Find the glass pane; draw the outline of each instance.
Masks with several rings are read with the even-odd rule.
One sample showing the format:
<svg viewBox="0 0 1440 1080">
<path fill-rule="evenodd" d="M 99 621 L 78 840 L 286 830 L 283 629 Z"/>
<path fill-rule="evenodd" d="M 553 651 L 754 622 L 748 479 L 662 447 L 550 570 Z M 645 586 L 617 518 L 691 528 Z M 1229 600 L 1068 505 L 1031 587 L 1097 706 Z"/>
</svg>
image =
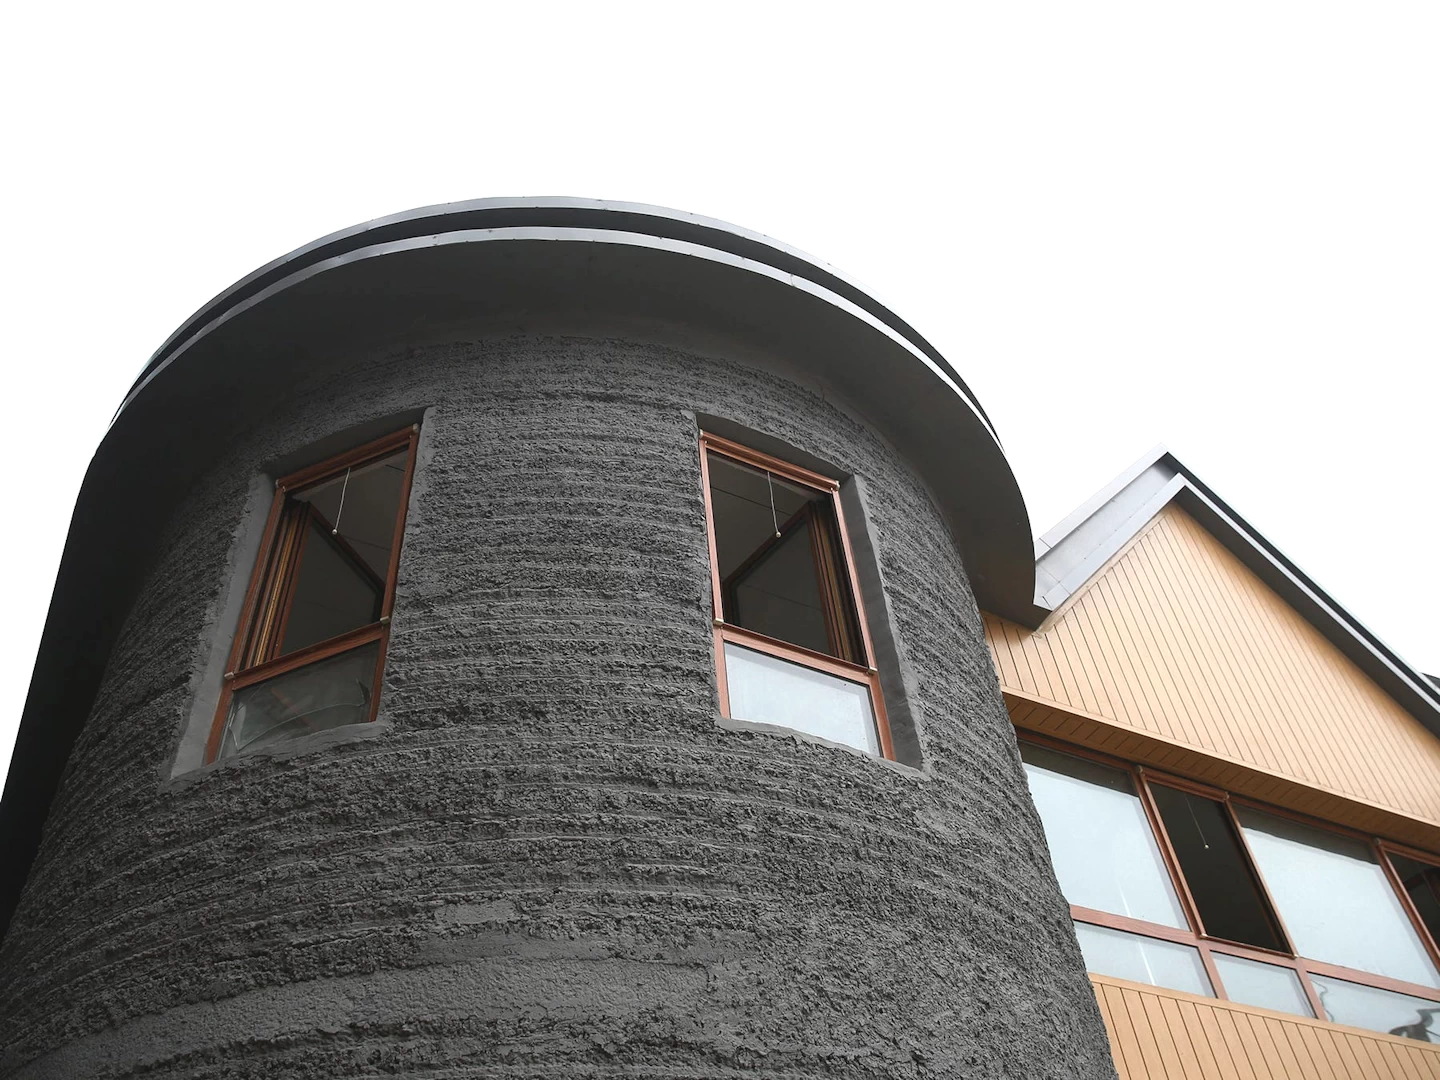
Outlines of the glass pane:
<svg viewBox="0 0 1440 1080">
<path fill-rule="evenodd" d="M 220 756 L 276 744 L 318 731 L 368 721 L 379 643 L 375 642 L 234 692 Z"/>
<path fill-rule="evenodd" d="M 311 504 L 332 528 L 338 526 L 339 536 L 357 552 L 373 573 L 383 579 L 388 570 L 408 453 L 408 449 L 402 449 L 384 457 L 349 470 L 322 482 L 304 489 L 293 497 Z"/>
<path fill-rule="evenodd" d="M 1420 862 L 1404 856 L 1390 854 L 1390 859 L 1421 919 L 1435 940 L 1440 941 L 1440 867 Z"/>
<path fill-rule="evenodd" d="M 1171 843 L 1208 935 L 1279 951 L 1288 951 L 1277 933 L 1247 860 L 1222 804 L 1210 799 L 1154 783 L 1150 786 Z"/>
<path fill-rule="evenodd" d="M 294 582 L 292 598 L 279 656 L 377 621 L 380 616 L 385 584 L 331 536 L 328 530 L 312 520 L 308 527 Z"/>
<path fill-rule="evenodd" d="M 389 570 L 408 450 L 402 450 L 354 468 L 291 495 L 293 502 L 310 506 L 304 546 L 291 583 L 291 603 L 278 656 L 378 621 Z"/>
<path fill-rule="evenodd" d="M 1364 842 L 1248 808 L 1236 810 L 1261 873 L 1300 956 L 1427 986 L 1440 987 L 1440 978 L 1369 845 Z"/>
<path fill-rule="evenodd" d="M 861 656 L 855 635 L 857 624 L 846 567 L 827 553 L 838 552 L 831 495 L 712 453 L 707 457 L 716 554 L 726 621 L 776 639 L 853 662 Z"/>
<path fill-rule="evenodd" d="M 1213 997 L 1214 993 L 1197 949 L 1192 947 L 1077 921 L 1075 931 L 1088 971 L 1123 979 L 1200 995 Z"/>
<path fill-rule="evenodd" d="M 809 522 L 801 522 L 773 543 L 761 558 L 747 569 L 731 578 L 725 608 L 727 621 L 818 652 L 834 655 L 836 651 L 831 645 L 817 577 Z"/>
<path fill-rule="evenodd" d="M 1212 951 L 1211 955 L 1228 998 L 1240 1003 L 1306 1017 L 1314 1017 L 1296 971 L 1287 968 Z"/>
<path fill-rule="evenodd" d="M 774 724 L 878 754 L 879 750 L 869 687 L 728 642 L 724 646 L 725 668 L 731 718 Z"/>
<path fill-rule="evenodd" d="M 1432 1001 L 1332 978 L 1311 974 L 1310 978 L 1329 1019 L 1333 1022 L 1428 1042 L 1440 1042 L 1440 1025 L 1435 1020 L 1440 1011 L 1440 1002 Z"/>
<path fill-rule="evenodd" d="M 1179 928 L 1189 929 L 1148 820 L 1128 773 L 1031 744 L 1021 743 L 1030 791 L 1042 821 L 1061 890 L 1070 904 Z"/>
</svg>

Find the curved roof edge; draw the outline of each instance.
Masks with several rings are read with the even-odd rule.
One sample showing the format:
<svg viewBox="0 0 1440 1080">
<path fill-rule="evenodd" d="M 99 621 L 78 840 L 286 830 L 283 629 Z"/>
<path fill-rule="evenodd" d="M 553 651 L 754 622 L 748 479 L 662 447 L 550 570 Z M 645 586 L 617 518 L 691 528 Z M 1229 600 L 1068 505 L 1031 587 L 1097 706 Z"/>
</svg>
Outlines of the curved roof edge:
<svg viewBox="0 0 1440 1080">
<path fill-rule="evenodd" d="M 1110 561 L 1170 502 L 1177 502 L 1248 567 L 1388 693 L 1440 737 L 1440 683 L 1410 665 L 1225 502 L 1162 444 L 1152 449 L 1036 541 L 1036 591 L 1028 626 L 1035 628 L 1085 590 Z"/>
<path fill-rule="evenodd" d="M 1001 442 L 986 412 L 955 369 L 921 334 L 866 288 L 828 264 L 765 235 L 713 218 L 649 204 L 563 197 L 497 197 L 421 207 L 365 222 L 324 236 L 262 266 L 212 298 L 176 329 L 148 360 L 116 415 L 197 335 L 216 320 L 303 269 L 376 245 L 458 232 L 521 226 L 597 229 L 638 234 L 691 243 L 745 258 L 812 282 L 870 314 L 906 340 L 945 373 L 980 418 L 997 445 Z"/>
</svg>

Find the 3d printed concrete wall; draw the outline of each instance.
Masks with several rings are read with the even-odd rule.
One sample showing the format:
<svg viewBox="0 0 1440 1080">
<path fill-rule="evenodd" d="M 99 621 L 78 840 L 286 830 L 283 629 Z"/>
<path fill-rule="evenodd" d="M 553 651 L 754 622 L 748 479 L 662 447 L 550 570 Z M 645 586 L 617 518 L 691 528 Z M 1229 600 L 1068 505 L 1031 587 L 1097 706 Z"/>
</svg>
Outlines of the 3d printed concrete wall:
<svg viewBox="0 0 1440 1080">
<path fill-rule="evenodd" d="M 161 518 L 84 523 L 143 534 L 131 589 L 0 954 L 0 1076 L 649 1075 L 1112 1077 L 1105 1034 L 1026 789 L 963 560 L 931 480 L 836 386 L 759 348 L 682 347 L 638 321 L 624 332 L 426 332 L 440 341 L 310 350 L 258 391 L 229 369 L 236 402 L 174 436 L 193 448 Z M 697 434 L 703 416 L 764 436 L 865 484 L 869 535 L 889 610 L 868 613 L 893 635 L 918 735 L 920 768 L 719 720 Z M 378 721 L 204 767 L 193 751 L 218 653 L 226 649 L 273 463 L 423 416 Z"/>
</svg>

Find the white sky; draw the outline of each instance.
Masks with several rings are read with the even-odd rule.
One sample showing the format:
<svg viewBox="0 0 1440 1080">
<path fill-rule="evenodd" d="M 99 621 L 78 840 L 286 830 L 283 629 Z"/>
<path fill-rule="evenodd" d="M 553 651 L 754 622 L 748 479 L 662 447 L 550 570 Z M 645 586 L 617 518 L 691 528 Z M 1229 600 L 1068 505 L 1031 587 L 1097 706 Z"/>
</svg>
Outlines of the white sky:
<svg viewBox="0 0 1440 1080">
<path fill-rule="evenodd" d="M 492 195 L 566 194 L 658 203 L 726 219 L 803 248 L 865 283 L 942 349 L 993 416 L 1040 533 L 1155 443 L 1162 441 L 1361 620 L 1424 671 L 1440 672 L 1434 417 L 1440 394 L 1440 7 L 1429 4 L 1096 3 L 1084 4 L 840 5 L 433 5 L 10 5 L 0 20 L 0 184 L 6 220 L 4 389 L 12 461 L 0 553 L 7 575 L 0 643 L 0 770 L 9 757 L 78 484 L 117 403 L 150 353 L 198 305 L 258 265 L 333 229 L 418 205 Z"/>
</svg>

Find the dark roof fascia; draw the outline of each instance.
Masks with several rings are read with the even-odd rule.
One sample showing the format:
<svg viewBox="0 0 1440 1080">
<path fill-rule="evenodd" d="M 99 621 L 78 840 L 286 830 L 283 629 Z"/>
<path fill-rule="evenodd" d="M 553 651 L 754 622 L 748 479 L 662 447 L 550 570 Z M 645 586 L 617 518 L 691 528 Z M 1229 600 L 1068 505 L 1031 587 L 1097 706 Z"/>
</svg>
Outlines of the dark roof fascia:
<svg viewBox="0 0 1440 1080">
<path fill-rule="evenodd" d="M 765 235 L 713 218 L 649 204 L 550 196 L 521 198 L 501 197 L 433 205 L 383 217 L 331 233 L 262 266 L 212 298 L 176 329 L 146 362 L 116 416 L 198 331 L 305 267 L 335 259 L 356 250 L 393 242 L 465 231 L 519 226 L 594 229 L 635 233 L 694 244 L 754 261 L 814 283 L 871 315 L 907 341 L 957 387 L 998 445 L 1001 441 L 981 403 L 946 358 L 911 325 L 864 286 L 827 263 Z"/>
<path fill-rule="evenodd" d="M 1169 502 L 1175 501 L 1397 701 L 1440 737 L 1440 683 L 1416 670 L 1326 592 L 1292 560 L 1232 508 L 1163 445 L 1143 456 L 1036 542 L 1036 593 L 1030 626 L 1037 629 L 1083 591 L 1115 556 L 1124 550 Z"/>
</svg>

